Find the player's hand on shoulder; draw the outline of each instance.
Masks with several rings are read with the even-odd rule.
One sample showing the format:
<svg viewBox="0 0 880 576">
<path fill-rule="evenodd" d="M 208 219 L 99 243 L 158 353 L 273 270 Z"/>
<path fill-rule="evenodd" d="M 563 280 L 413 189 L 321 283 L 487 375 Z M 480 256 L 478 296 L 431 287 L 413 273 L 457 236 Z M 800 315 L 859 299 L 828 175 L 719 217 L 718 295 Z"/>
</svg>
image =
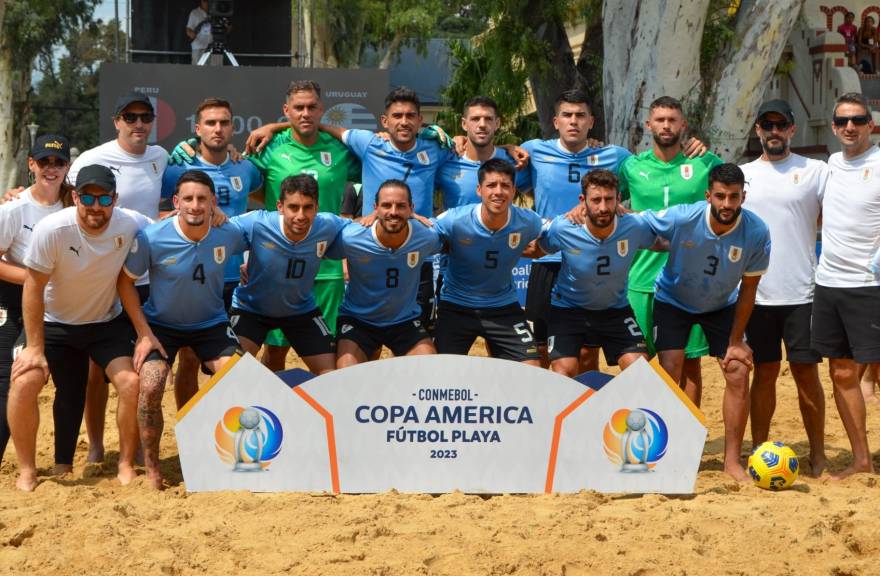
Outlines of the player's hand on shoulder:
<svg viewBox="0 0 880 576">
<path fill-rule="evenodd" d="M 443 149 L 451 149 L 453 145 L 452 139 L 450 137 L 440 126 L 436 124 L 423 126 L 418 134 L 419 138 L 436 141 Z"/>
<path fill-rule="evenodd" d="M 241 162 L 244 158 L 243 159 L 243 154 L 239 151 L 237 149 L 234 145 L 230 143 L 227 147 L 228 154 L 231 161 L 236 164 Z"/>
<path fill-rule="evenodd" d="M 246 141 L 245 150 L 245 154 L 256 154 L 261 152 L 271 140 L 275 134 L 270 125 L 264 125 L 251 131 Z"/>
<path fill-rule="evenodd" d="M 515 164 L 514 165 L 516 170 L 520 170 L 526 167 L 528 164 L 530 156 L 526 150 L 517 145 L 508 144 L 499 146 L 506 150 L 510 156 L 514 159 Z"/>
<path fill-rule="evenodd" d="M 587 147 L 590 148 L 601 148 L 605 147 L 605 145 L 604 141 L 597 139 L 592 138 L 588 138 L 587 141 Z"/>
<path fill-rule="evenodd" d="M 462 135 L 458 135 L 452 138 L 454 146 L 454 151 L 458 156 L 462 156 L 466 153 L 468 145 L 468 141 L 466 137 Z"/>
<path fill-rule="evenodd" d="M 700 157 L 704 155 L 708 152 L 708 147 L 700 140 L 694 137 L 690 137 L 683 145 L 683 154 L 688 158 Z"/>
<path fill-rule="evenodd" d="M 353 220 L 357 223 L 364 227 L 368 227 L 372 226 L 376 219 L 377 215 L 375 211 L 372 213 Z"/>
<path fill-rule="evenodd" d="M 587 220 L 587 216 L 586 207 L 583 203 L 579 203 L 568 212 L 565 215 L 566 219 L 572 223 L 578 225 L 582 225 L 586 224 Z"/>
<path fill-rule="evenodd" d="M 539 258 L 545 254 L 538 244 L 537 239 L 534 239 L 528 243 L 522 253 L 522 256 L 528 258 Z"/>
<path fill-rule="evenodd" d="M 753 367 L 753 359 L 752 350 L 748 344 L 743 341 L 729 343 L 727 350 L 724 357 L 721 361 L 721 366 L 726 371 L 732 362 L 737 361 L 745 365 L 751 370 Z"/>
<path fill-rule="evenodd" d="M 414 219 L 423 225 L 430 228 L 434 228 L 434 222 L 430 219 L 418 214 L 414 213 L 411 219 Z"/>
<path fill-rule="evenodd" d="M 2 199 L 2 203 L 5 203 L 9 201 L 17 199 L 21 193 L 25 190 L 25 186 L 17 186 L 19 187 L 9 189 L 5 192 Z"/>
<path fill-rule="evenodd" d="M 12 381 L 33 369 L 41 370 L 44 379 L 48 379 L 49 375 L 48 364 L 43 350 L 32 347 L 26 346 L 16 355 L 12 368 L 10 377 Z"/>
<path fill-rule="evenodd" d="M 196 154 L 196 149 L 199 145 L 199 138 L 191 138 L 180 142 L 176 145 L 169 156 L 168 161 L 168 165 L 180 165 L 180 166 L 192 164 Z"/>
<path fill-rule="evenodd" d="M 222 209 L 214 205 L 212 212 L 212 218 L 211 223 L 213 227 L 219 227 L 225 224 L 229 219 Z"/>
</svg>

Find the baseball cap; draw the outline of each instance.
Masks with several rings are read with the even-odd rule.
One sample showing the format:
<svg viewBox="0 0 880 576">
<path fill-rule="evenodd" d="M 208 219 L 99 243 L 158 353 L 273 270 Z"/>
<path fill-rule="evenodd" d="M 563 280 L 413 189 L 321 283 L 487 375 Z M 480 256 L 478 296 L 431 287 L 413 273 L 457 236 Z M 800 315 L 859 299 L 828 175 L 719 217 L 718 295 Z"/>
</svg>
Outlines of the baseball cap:
<svg viewBox="0 0 880 576">
<path fill-rule="evenodd" d="M 70 148 L 68 140 L 63 136 L 48 134 L 37 136 L 30 152 L 31 159 L 38 160 L 52 156 L 62 159 L 66 162 L 70 162 Z"/>
<path fill-rule="evenodd" d="M 115 177 L 110 169 L 101 165 L 94 164 L 83 167 L 77 174 L 75 185 L 77 191 L 81 191 L 85 187 L 89 185 L 95 185 L 108 192 L 114 192 L 116 183 Z"/>
<path fill-rule="evenodd" d="M 786 101 L 779 99 L 775 99 L 763 103 L 759 109 L 757 114 L 756 121 L 768 113 L 776 113 L 785 117 L 791 124 L 795 123 L 794 115 L 790 106 Z"/>
<path fill-rule="evenodd" d="M 125 108 L 134 103 L 139 103 L 143 104 L 149 108 L 151 112 L 155 112 L 153 106 L 149 98 L 145 94 L 137 92 L 131 92 L 119 97 L 116 102 L 114 116 L 117 116 L 124 111 Z"/>
</svg>

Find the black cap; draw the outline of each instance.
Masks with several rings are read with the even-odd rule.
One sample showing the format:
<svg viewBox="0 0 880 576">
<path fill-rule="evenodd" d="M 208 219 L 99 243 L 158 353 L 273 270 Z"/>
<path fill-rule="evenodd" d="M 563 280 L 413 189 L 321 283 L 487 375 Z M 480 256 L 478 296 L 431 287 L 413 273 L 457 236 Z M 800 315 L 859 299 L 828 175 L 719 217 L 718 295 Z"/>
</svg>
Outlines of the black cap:
<svg viewBox="0 0 880 576">
<path fill-rule="evenodd" d="M 30 155 L 34 160 L 38 160 L 52 156 L 62 159 L 66 162 L 70 162 L 70 148 L 68 140 L 62 136 L 48 134 L 44 134 L 37 137 L 31 150 Z"/>
<path fill-rule="evenodd" d="M 131 92 L 119 97 L 116 102 L 114 116 L 118 116 L 125 108 L 134 103 L 140 103 L 145 105 L 149 108 L 151 112 L 155 112 L 151 101 L 145 94 L 137 92 Z"/>
<path fill-rule="evenodd" d="M 116 183 L 114 175 L 110 169 L 101 165 L 94 164 L 83 167 L 77 174 L 75 185 L 77 191 L 81 191 L 85 187 L 89 185 L 94 185 L 99 187 L 108 192 L 114 192 Z"/>
<path fill-rule="evenodd" d="M 769 113 L 776 113 L 785 117 L 791 124 L 795 123 L 794 115 L 790 106 L 786 101 L 779 99 L 775 99 L 766 102 L 762 104 L 757 113 L 756 122 L 763 116 Z"/>
</svg>

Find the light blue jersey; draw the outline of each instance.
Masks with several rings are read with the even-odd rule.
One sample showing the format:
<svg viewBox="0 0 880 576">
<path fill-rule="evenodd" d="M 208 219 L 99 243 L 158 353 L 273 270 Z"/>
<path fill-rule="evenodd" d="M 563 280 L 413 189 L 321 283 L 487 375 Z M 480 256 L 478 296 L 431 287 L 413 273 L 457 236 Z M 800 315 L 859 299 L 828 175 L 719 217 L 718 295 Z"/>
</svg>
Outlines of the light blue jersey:
<svg viewBox="0 0 880 576">
<path fill-rule="evenodd" d="M 349 280 L 339 312 L 339 316 L 348 315 L 375 326 L 387 326 L 414 319 L 420 315 L 421 309 L 416 300 L 420 278 L 421 264 L 440 249 L 441 242 L 436 231 L 413 220 L 409 220 L 409 237 L 398 249 L 392 250 L 379 243 L 376 237 L 377 222 L 371 227 L 364 227 L 357 223 L 351 223 L 343 229 L 336 241 L 327 251 L 327 258 L 348 258 Z"/>
<path fill-rule="evenodd" d="M 572 224 L 565 216 L 558 216 L 541 235 L 538 245 L 547 253 L 561 253 L 561 268 L 553 289 L 551 301 L 554 306 L 592 310 L 618 309 L 628 307 L 627 292 L 628 272 L 638 250 L 652 247 L 656 236 L 643 217 L 633 214 L 627 214 L 615 218 L 613 233 L 605 239 L 597 239 L 585 225 Z"/>
<path fill-rule="evenodd" d="M 247 211 L 248 195 L 262 187 L 263 179 L 258 169 L 248 159 L 234 164 L 229 158 L 222 165 L 214 165 L 203 160 L 200 156 L 196 156 L 190 165 L 169 165 L 164 172 L 162 183 L 161 198 L 169 202 L 174 193 L 177 181 L 184 172 L 196 169 L 205 172 L 214 183 L 218 205 L 227 217 L 239 216 Z M 243 261 L 242 255 L 234 255 L 228 258 L 225 271 L 225 281 L 238 283 L 239 279 L 239 268 Z"/>
<path fill-rule="evenodd" d="M 172 217 L 151 225 L 138 233 L 125 261 L 124 270 L 131 278 L 138 278 L 146 272 L 150 272 L 150 295 L 144 306 L 144 314 L 149 322 L 177 330 L 188 331 L 206 328 L 228 321 L 223 295 L 225 263 L 232 254 L 240 254 L 247 249 L 247 242 L 241 228 L 228 222 L 220 227 L 212 227 L 205 238 L 197 242 L 188 239 L 180 229 L 178 217 Z"/>
<path fill-rule="evenodd" d="M 448 260 L 441 291 L 441 300 L 462 306 L 473 308 L 486 308 L 506 306 L 518 301 L 512 278 L 512 271 L 526 245 L 540 235 L 543 220 L 534 211 L 512 206 L 509 211 L 508 222 L 502 229 L 493 232 L 484 225 L 480 216 L 483 204 L 475 204 L 451 209 L 437 218 L 435 228 L 448 248 Z"/>
<path fill-rule="evenodd" d="M 480 198 L 476 192 L 478 184 L 478 171 L 483 162 L 472 160 L 464 156 L 453 156 L 442 165 L 437 174 L 436 184 L 442 193 L 444 210 L 480 202 Z M 511 165 L 515 165 L 515 161 L 504 148 L 496 147 L 492 159 L 498 158 L 508 161 Z M 523 188 L 522 184 L 529 181 L 528 167 L 516 172 L 516 180 L 515 184 L 518 189 Z"/>
<path fill-rule="evenodd" d="M 771 246 L 769 229 L 759 216 L 744 208 L 733 229 L 718 237 L 709 226 L 710 206 L 705 200 L 691 204 L 678 205 L 659 212 L 646 211 L 641 214 L 657 235 L 669 241 L 669 258 L 656 281 L 656 300 L 670 304 L 691 313 L 713 312 L 735 303 L 738 295 L 738 284 L 743 276 L 762 275 L 768 269 Z"/>
<path fill-rule="evenodd" d="M 406 182 L 411 189 L 415 212 L 425 217 L 431 217 L 433 213 L 433 197 L 435 186 L 435 178 L 440 167 L 450 159 L 455 157 L 453 152 L 443 149 L 436 141 L 418 138 L 415 145 L 410 151 L 401 152 L 390 142 L 384 140 L 369 130 L 349 129 L 344 134 L 343 141 L 362 162 L 363 212 L 366 216 L 374 211 L 376 195 L 380 185 L 388 179 L 397 179 Z"/>
<path fill-rule="evenodd" d="M 248 274 L 248 284 L 237 286 L 233 294 L 232 306 L 253 313 L 274 318 L 303 314 L 315 309 L 316 305 L 312 290 L 323 256 L 338 234 L 350 221 L 328 213 L 318 213 L 307 235 L 297 243 L 289 240 L 283 231 L 282 215 L 275 211 L 258 210 L 230 220 L 242 229 L 250 247 L 247 270 Z"/>
<path fill-rule="evenodd" d="M 560 215 L 565 214 L 579 203 L 582 176 L 595 169 L 606 169 L 616 173 L 622 163 L 631 153 L 625 149 L 617 146 L 608 146 L 601 148 L 586 148 L 578 153 L 573 153 L 564 148 L 558 139 L 549 140 L 530 140 L 521 145 L 530 155 L 528 178 L 523 181 L 524 187 L 532 187 L 534 191 L 535 209 L 544 219 L 553 219 Z M 560 254 L 550 254 L 536 261 L 560 261 Z"/>
</svg>

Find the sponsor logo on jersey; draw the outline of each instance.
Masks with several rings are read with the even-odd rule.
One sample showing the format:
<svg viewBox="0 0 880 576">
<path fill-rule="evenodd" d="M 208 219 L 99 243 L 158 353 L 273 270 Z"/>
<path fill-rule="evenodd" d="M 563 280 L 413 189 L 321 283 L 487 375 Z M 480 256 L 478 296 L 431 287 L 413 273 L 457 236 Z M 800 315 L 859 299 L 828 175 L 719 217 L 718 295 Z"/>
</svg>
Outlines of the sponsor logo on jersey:
<svg viewBox="0 0 880 576">
<path fill-rule="evenodd" d="M 742 254 L 742 248 L 737 246 L 731 246 L 729 250 L 728 256 L 730 261 L 734 263 L 738 262 L 741 258 Z"/>
<path fill-rule="evenodd" d="M 418 265 L 420 260 L 419 255 L 419 251 L 407 252 L 407 264 L 410 268 L 414 268 Z"/>
<path fill-rule="evenodd" d="M 114 237 L 114 245 L 116 250 L 117 250 L 121 249 L 124 245 L 125 240 L 123 235 L 118 235 Z"/>
<path fill-rule="evenodd" d="M 130 249 L 130 253 L 133 254 L 137 253 L 139 246 L 137 238 L 134 238 Z"/>
<path fill-rule="evenodd" d="M 272 250 L 272 249 L 276 249 L 277 247 L 275 243 L 270 241 L 263 241 L 261 244 L 264 248 Z"/>
<path fill-rule="evenodd" d="M 6 308 L 4 307 L 0 307 L 0 326 L 2 326 L 6 324 L 8 316 L 8 312 Z"/>
<path fill-rule="evenodd" d="M 871 179 L 872 175 L 872 169 L 870 168 L 865 168 L 862 173 L 862 177 L 864 181 L 868 181 Z"/>
<path fill-rule="evenodd" d="M 429 165 L 430 163 L 430 158 L 427 152 L 425 151 L 419 151 L 416 156 L 417 156 L 418 161 L 423 165 Z"/>
<path fill-rule="evenodd" d="M 28 226 L 27 224 L 23 224 L 23 228 L 29 231 L 33 232 L 34 225 L 32 225 Z"/>
<path fill-rule="evenodd" d="M 213 251 L 214 261 L 218 264 L 223 264 L 226 259 L 226 250 L 225 246 L 216 246 Z"/>
<path fill-rule="evenodd" d="M 176 257 L 171 257 L 167 258 L 160 263 L 163 265 L 168 266 L 172 265 L 176 263 Z"/>
<path fill-rule="evenodd" d="M 625 257 L 628 253 L 628 239 L 617 240 L 617 252 L 620 257 Z"/>
<path fill-rule="evenodd" d="M 690 240 L 687 240 L 683 242 L 682 245 L 684 248 L 692 248 L 696 245 L 695 244 L 694 242 Z"/>
<path fill-rule="evenodd" d="M 572 247 L 566 250 L 569 253 L 573 255 L 578 255 L 582 253 L 582 249 Z"/>
<path fill-rule="evenodd" d="M 318 258 L 322 258 L 326 252 L 328 241 L 320 241 L 316 243 L 316 255 Z"/>
<path fill-rule="evenodd" d="M 362 264 L 366 264 L 370 262 L 371 260 L 372 259 L 368 256 L 364 256 L 359 258 L 358 257 L 358 262 Z"/>
<path fill-rule="evenodd" d="M 680 166 L 680 173 L 681 177 L 685 180 L 690 180 L 693 176 L 693 167 L 688 164 L 684 164 Z"/>
<path fill-rule="evenodd" d="M 459 239 L 459 243 L 462 245 L 468 246 L 472 244 L 473 240 L 470 238 L 465 237 L 467 238 L 463 238 Z"/>
<path fill-rule="evenodd" d="M 413 326 L 417 328 L 419 328 L 421 325 L 421 321 L 417 319 L 413 321 Z"/>
<path fill-rule="evenodd" d="M 517 232 L 508 234 L 508 244 L 511 249 L 516 249 L 519 245 L 521 241 L 521 233 Z"/>
<path fill-rule="evenodd" d="M 642 176 L 645 180 L 649 180 L 649 174 L 645 172 L 641 171 L 639 171 L 639 176 Z"/>
<path fill-rule="evenodd" d="M 73 252 L 78 256 L 80 255 L 79 252 L 81 247 L 77 248 L 73 247 L 74 246 L 69 246 L 69 250 Z"/>
<path fill-rule="evenodd" d="M 280 154 L 280 157 L 287 160 L 288 161 L 292 161 L 290 155 L 286 154 Z"/>
<path fill-rule="evenodd" d="M 353 326 L 349 324 L 343 324 L 340 330 L 342 334 L 344 334 L 350 332 L 353 328 Z"/>
<path fill-rule="evenodd" d="M 323 150 L 320 154 L 320 159 L 322 164 L 327 167 L 330 167 L 332 163 L 332 158 L 331 153 Z"/>
<path fill-rule="evenodd" d="M 237 192 L 242 191 L 243 187 L 242 179 L 238 176 L 230 176 L 230 182 L 233 189 Z"/>
<path fill-rule="evenodd" d="M 593 154 L 588 157 L 588 164 L 592 166 L 595 166 L 599 164 L 599 158 L 598 154 Z"/>
<path fill-rule="evenodd" d="M 156 162 L 154 160 L 151 164 L 154 174 L 158 174 L 159 172 L 158 166 Z"/>
</svg>

